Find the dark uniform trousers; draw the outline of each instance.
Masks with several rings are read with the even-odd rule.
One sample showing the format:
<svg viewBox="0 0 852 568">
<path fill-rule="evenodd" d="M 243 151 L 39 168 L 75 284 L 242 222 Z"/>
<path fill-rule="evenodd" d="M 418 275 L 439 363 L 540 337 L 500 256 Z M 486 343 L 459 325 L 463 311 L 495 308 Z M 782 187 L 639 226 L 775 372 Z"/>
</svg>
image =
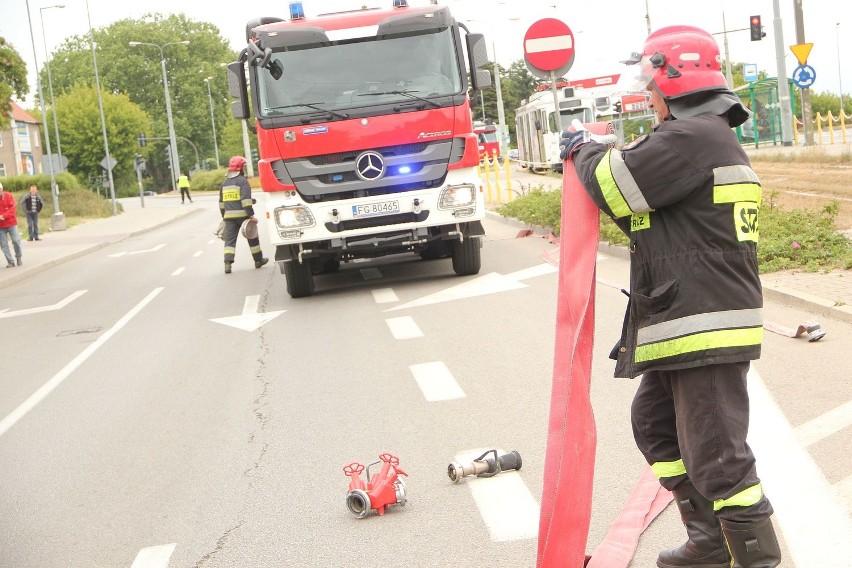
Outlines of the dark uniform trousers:
<svg viewBox="0 0 852 568">
<path fill-rule="evenodd" d="M 236 244 L 242 223 L 247 221 L 245 217 L 239 218 L 225 219 L 224 241 L 224 262 L 234 262 L 236 250 Z M 256 263 L 262 260 L 262 252 L 259 237 L 247 239 L 253 259 Z"/>
<path fill-rule="evenodd" d="M 671 491 L 688 477 L 699 492 L 710 501 L 720 502 L 758 484 L 754 456 L 746 441 L 749 416 L 749 403 L 746 378 L 749 367 L 748 362 L 704 366 L 680 370 L 650 371 L 643 375 L 632 404 L 631 413 L 634 436 L 637 446 L 650 465 L 682 461 L 686 474 L 660 477 L 660 484 Z M 757 502 L 748 506 L 723 506 L 716 511 L 717 517 L 734 522 L 754 522 L 764 520 L 772 514 L 772 507 L 764 495 Z"/>
</svg>

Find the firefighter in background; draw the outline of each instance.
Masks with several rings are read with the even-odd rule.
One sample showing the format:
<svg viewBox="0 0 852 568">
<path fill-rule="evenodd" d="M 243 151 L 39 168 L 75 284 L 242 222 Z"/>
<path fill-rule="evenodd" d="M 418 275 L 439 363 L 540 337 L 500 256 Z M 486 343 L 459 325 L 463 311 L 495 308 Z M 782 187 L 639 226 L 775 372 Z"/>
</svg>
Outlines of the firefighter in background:
<svg viewBox="0 0 852 568">
<path fill-rule="evenodd" d="M 219 204 L 220 212 L 225 223 L 224 236 L 224 270 L 227 275 L 231 273 L 236 251 L 236 243 L 241 227 L 244 222 L 251 225 L 246 227 L 244 233 L 247 239 L 256 268 L 260 268 L 268 262 L 268 258 L 263 257 L 257 230 L 257 220 L 254 215 L 253 203 L 255 202 L 251 195 L 251 188 L 244 174 L 244 169 L 247 163 L 245 158 L 241 156 L 233 156 L 229 161 L 228 172 L 221 186 L 219 196 Z"/>
<path fill-rule="evenodd" d="M 746 384 L 750 361 L 759 358 L 762 339 L 762 290 L 757 268 L 758 214 L 762 187 L 732 129 L 747 120 L 750 114 L 728 87 L 721 70 L 718 45 L 706 31 L 690 26 L 669 26 L 648 36 L 642 51 L 625 63 L 637 65 L 640 84 L 650 92 L 650 105 L 658 122 L 652 133 L 617 150 L 590 140 L 585 132 L 563 132 L 561 158 L 573 160 L 579 178 L 598 208 L 608 214 L 630 238 L 631 290 L 621 340 L 612 351 L 617 378 L 643 375 L 630 410 L 635 442 L 664 487 L 672 491 L 689 539 L 678 548 L 661 551 L 656 564 L 662 568 L 771 568 L 779 565 L 781 553 L 770 517 L 773 511 L 757 476 L 755 458 L 746 441 L 749 419 L 749 403 Z"/>
<path fill-rule="evenodd" d="M 186 173 L 182 173 L 177 180 L 177 184 L 180 191 L 181 197 L 181 203 L 184 205 L 185 199 L 189 199 L 190 203 L 192 203 L 192 199 L 190 195 L 190 189 L 191 185 L 189 177 Z"/>
</svg>

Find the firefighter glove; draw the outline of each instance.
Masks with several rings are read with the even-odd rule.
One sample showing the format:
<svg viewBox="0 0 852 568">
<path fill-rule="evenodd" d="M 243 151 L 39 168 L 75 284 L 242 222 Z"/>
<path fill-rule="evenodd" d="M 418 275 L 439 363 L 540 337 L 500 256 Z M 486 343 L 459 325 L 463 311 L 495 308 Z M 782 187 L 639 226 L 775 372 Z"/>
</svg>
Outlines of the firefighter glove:
<svg viewBox="0 0 852 568">
<path fill-rule="evenodd" d="M 588 137 L 585 131 L 571 132 L 573 131 L 563 131 L 561 135 L 560 146 L 560 160 L 573 159 L 574 155 L 579 147 L 588 141 Z"/>
</svg>

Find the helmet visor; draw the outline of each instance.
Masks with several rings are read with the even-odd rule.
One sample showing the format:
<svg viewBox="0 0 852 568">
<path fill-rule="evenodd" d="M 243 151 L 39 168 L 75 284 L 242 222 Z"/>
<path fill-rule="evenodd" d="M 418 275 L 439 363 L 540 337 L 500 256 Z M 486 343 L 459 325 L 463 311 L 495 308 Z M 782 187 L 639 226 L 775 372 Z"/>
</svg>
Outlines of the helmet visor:
<svg viewBox="0 0 852 568">
<path fill-rule="evenodd" d="M 617 85 L 618 90 L 632 92 L 645 90 L 652 80 L 658 66 L 651 62 L 652 60 L 657 61 L 660 57 L 659 53 L 652 56 L 637 53 L 633 53 L 630 59 L 621 62 L 625 64 L 624 72 L 622 72 Z"/>
</svg>

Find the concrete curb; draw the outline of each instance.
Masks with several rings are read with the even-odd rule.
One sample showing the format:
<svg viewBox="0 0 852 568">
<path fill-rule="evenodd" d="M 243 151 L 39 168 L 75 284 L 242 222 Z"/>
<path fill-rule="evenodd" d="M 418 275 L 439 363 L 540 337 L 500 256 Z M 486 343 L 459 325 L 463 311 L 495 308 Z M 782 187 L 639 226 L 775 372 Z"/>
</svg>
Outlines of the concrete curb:
<svg viewBox="0 0 852 568">
<path fill-rule="evenodd" d="M 818 296 L 776 285 L 764 284 L 763 289 L 764 299 L 802 310 L 852 324 L 852 306 L 838 306 L 831 301 Z M 522 229 L 530 230 L 536 235 L 545 239 L 550 232 L 549 228 L 525 224 L 513 218 L 506 218 L 492 211 L 486 211 L 488 218 Z M 600 242 L 598 248 L 601 253 L 626 260 L 630 260 L 630 254 L 627 248 L 610 244 L 605 242 Z"/>
</svg>

